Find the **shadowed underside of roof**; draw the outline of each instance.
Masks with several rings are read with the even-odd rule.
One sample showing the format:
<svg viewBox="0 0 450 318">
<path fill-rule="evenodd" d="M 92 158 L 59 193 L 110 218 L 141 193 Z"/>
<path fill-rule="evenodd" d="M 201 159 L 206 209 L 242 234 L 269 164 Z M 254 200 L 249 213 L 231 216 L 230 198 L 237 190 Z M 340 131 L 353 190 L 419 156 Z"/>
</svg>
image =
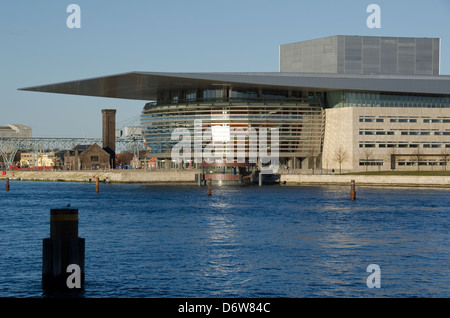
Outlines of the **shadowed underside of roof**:
<svg viewBox="0 0 450 318">
<path fill-rule="evenodd" d="M 385 92 L 450 95 L 450 76 L 378 75 L 323 74 L 319 73 L 285 73 L 281 72 L 265 73 L 171 73 L 149 72 L 132 72 L 122 74 L 25 88 L 19 90 L 27 91 L 66 94 L 138 100 L 156 100 L 159 92 L 167 90 L 216 89 L 223 87 L 269 87 L 285 89 L 300 89 L 304 88 L 330 90 L 351 90 Z"/>
</svg>

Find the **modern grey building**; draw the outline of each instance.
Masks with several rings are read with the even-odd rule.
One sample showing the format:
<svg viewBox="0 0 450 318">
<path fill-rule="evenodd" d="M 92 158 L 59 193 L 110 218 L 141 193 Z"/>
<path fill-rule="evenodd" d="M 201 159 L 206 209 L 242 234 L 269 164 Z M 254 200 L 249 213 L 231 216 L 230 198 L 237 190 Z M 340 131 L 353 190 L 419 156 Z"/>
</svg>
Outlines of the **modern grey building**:
<svg viewBox="0 0 450 318">
<path fill-rule="evenodd" d="M 281 165 L 307 172 L 319 169 L 323 172 L 376 169 L 413 169 L 447 165 L 447 154 L 450 150 L 450 76 L 439 75 L 440 55 L 440 39 L 348 36 L 336 36 L 280 46 L 280 72 L 262 73 L 183 73 L 135 72 L 28 88 L 23 90 L 144 100 L 148 101 L 143 110 L 141 118 L 143 138 L 150 156 L 158 159 L 160 163 L 171 161 L 171 150 L 176 142 L 171 137 L 175 128 L 186 128 L 193 132 L 196 120 L 201 120 L 203 130 L 217 126 L 235 128 L 277 128 L 279 132 L 279 155 Z"/>
<path fill-rule="evenodd" d="M 439 75 L 440 71 L 440 38 L 375 37 L 371 36 L 345 36 L 341 35 L 288 44 L 280 46 L 280 72 L 304 72 L 350 74 L 382 74 Z"/>
</svg>

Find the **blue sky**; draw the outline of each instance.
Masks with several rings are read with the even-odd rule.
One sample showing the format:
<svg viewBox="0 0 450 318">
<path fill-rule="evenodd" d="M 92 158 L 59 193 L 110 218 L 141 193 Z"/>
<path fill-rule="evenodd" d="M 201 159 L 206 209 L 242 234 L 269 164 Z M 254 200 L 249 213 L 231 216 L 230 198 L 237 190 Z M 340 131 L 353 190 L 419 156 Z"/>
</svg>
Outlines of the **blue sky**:
<svg viewBox="0 0 450 318">
<path fill-rule="evenodd" d="M 278 71 L 279 45 L 333 35 L 359 35 L 441 37 L 441 74 L 450 75 L 450 0 L 339 0 L 292 1 L 288 0 L 267 1 L 263 0 L 163 0 L 159 1 L 147 0 L 70 0 L 12 1 L 0 0 L 0 125 L 19 123 L 31 126 L 34 136 L 47 137 L 101 137 L 101 108 L 116 108 L 118 127 L 135 122 L 146 102 L 18 91 L 19 88 L 135 71 L 192 72 L 223 72 L 234 71 L 263 72 Z M 368 29 L 366 8 L 371 2 L 381 6 L 381 29 Z M 81 29 L 67 29 L 66 20 L 69 15 L 65 10 L 73 2 L 81 7 Z"/>
</svg>

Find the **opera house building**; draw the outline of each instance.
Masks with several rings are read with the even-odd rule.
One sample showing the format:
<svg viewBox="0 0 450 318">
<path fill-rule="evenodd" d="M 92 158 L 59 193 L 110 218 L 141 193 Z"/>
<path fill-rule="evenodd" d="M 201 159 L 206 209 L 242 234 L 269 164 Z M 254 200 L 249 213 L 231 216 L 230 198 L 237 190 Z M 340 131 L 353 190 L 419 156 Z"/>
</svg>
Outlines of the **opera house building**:
<svg viewBox="0 0 450 318">
<path fill-rule="evenodd" d="M 278 153 L 280 166 L 289 169 L 328 173 L 332 170 L 352 171 L 402 169 L 439 169 L 447 164 L 447 155 L 450 151 L 450 76 L 440 75 L 440 39 L 430 38 L 347 36 L 333 36 L 324 38 L 288 44 L 280 46 L 279 72 L 245 73 L 183 73 L 135 72 L 26 88 L 22 90 L 114 98 L 142 100 L 141 126 L 148 157 L 156 158 L 159 162 L 173 165 L 171 151 L 178 141 L 172 138 L 175 128 L 183 128 L 193 132 L 200 122 L 202 131 L 216 127 L 225 127 L 234 131 L 246 131 L 268 129 L 267 142 L 270 146 L 270 131 L 278 130 Z M 186 166 L 194 164 L 194 150 L 187 155 Z M 247 160 L 250 146 L 248 141 L 245 145 Z M 201 142 L 203 149 L 208 141 L 204 137 Z M 193 150 L 195 138 L 191 138 Z"/>
</svg>

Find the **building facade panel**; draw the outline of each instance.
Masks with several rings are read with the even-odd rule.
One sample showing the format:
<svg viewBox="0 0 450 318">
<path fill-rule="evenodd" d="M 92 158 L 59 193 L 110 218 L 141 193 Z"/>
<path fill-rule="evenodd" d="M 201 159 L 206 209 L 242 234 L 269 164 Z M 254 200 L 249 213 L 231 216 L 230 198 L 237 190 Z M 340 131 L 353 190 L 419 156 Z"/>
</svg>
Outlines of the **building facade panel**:
<svg viewBox="0 0 450 318">
<path fill-rule="evenodd" d="M 345 53 L 344 57 L 345 73 L 354 74 L 360 74 L 362 71 L 362 67 L 363 63 L 362 56 L 363 56 L 362 37 L 345 37 Z"/>
<path fill-rule="evenodd" d="M 376 37 L 363 37 L 363 47 L 362 56 L 363 66 L 362 73 L 365 74 L 380 73 L 380 38 Z"/>
<path fill-rule="evenodd" d="M 380 73 L 386 74 L 399 73 L 397 64 L 398 58 L 398 47 L 397 49 L 398 42 L 396 38 L 381 38 L 380 41 Z M 407 71 L 407 74 L 416 74 L 409 72 Z"/>
<path fill-rule="evenodd" d="M 280 46 L 280 72 L 307 72 L 349 74 L 408 74 L 439 75 L 440 59 L 440 38 L 410 38 L 388 37 L 358 36 L 334 36 L 313 40 L 288 44 Z M 292 63 L 301 50 L 294 50 L 294 47 L 302 47 L 302 53 L 301 63 Z"/>
<path fill-rule="evenodd" d="M 295 72 L 300 69 L 303 72 L 337 73 L 337 37 L 328 37 L 320 39 L 302 42 L 291 43 L 280 47 L 280 72 Z"/>
<path fill-rule="evenodd" d="M 402 74 L 414 74 L 415 70 L 415 58 L 416 54 L 415 53 L 416 49 L 415 40 L 414 38 L 398 38 L 398 72 Z"/>
</svg>

